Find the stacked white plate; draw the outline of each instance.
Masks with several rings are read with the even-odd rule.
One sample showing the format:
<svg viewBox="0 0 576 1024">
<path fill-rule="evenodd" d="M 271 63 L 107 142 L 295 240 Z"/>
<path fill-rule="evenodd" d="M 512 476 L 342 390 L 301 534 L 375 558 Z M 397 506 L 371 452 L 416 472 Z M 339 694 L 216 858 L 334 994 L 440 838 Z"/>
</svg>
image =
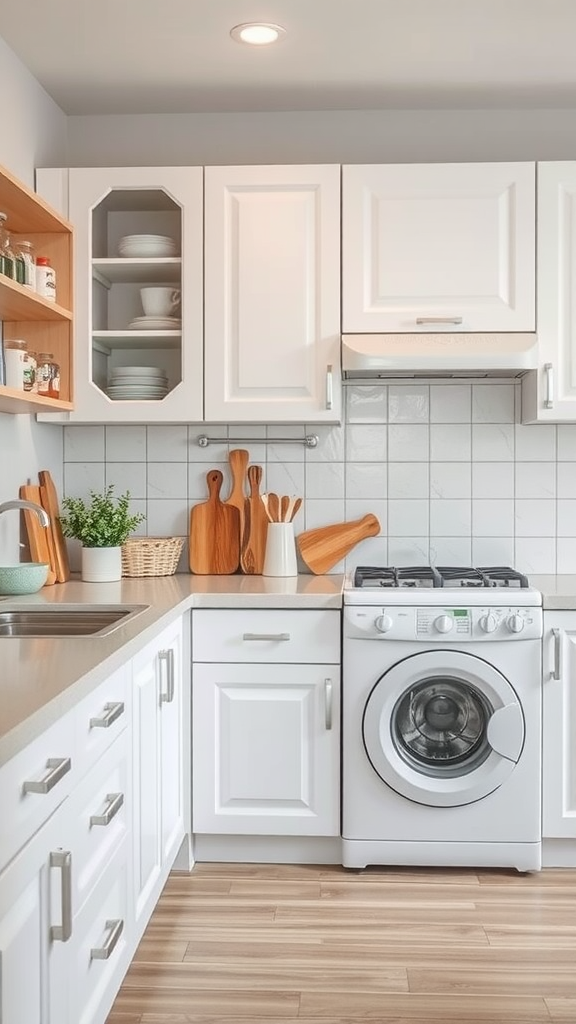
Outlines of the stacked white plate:
<svg viewBox="0 0 576 1024">
<path fill-rule="evenodd" d="M 160 400 L 168 394 L 168 378 L 164 371 L 158 367 L 140 366 L 124 366 L 115 368 L 110 371 L 107 389 L 108 396 L 114 400 Z"/>
<path fill-rule="evenodd" d="M 130 258 L 150 258 L 175 257 L 178 253 L 178 248 L 175 240 L 168 236 L 149 234 L 135 234 L 121 237 L 118 246 L 118 252 L 121 257 Z"/>
<path fill-rule="evenodd" d="M 139 316 L 135 318 L 128 324 L 128 328 L 134 330 L 151 330 L 160 331 L 171 330 L 180 331 L 182 322 L 180 318 L 172 317 Z"/>
</svg>

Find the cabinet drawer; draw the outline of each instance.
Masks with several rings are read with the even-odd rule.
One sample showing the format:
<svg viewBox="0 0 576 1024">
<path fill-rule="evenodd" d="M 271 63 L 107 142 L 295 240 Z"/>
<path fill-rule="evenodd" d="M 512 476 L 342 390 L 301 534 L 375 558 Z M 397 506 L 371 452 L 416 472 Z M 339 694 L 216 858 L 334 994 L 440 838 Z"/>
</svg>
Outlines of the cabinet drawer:
<svg viewBox="0 0 576 1024">
<path fill-rule="evenodd" d="M 48 818 L 70 792 L 77 776 L 73 711 L 52 726 L 0 769 L 0 870 Z"/>
<path fill-rule="evenodd" d="M 200 610 L 192 612 L 192 656 L 194 662 L 225 662 L 336 663 L 340 661 L 340 613 L 335 610 L 326 611 L 296 610 L 247 610 Z"/>
<path fill-rule="evenodd" d="M 74 837 L 72 849 L 73 873 L 73 905 L 75 913 L 79 911 L 88 895 L 130 829 L 132 810 L 131 803 L 129 733 L 124 731 L 99 761 L 87 774 L 71 795 L 69 802 L 70 819 L 74 822 Z"/>
<path fill-rule="evenodd" d="M 129 960 L 132 940 L 130 924 L 129 875 L 130 849 L 126 836 L 120 847 L 110 861 L 106 871 L 79 913 L 74 918 L 70 954 L 70 1020 L 77 1024 L 98 1024 L 105 1020 L 120 985 Z"/>
<path fill-rule="evenodd" d="M 126 727 L 130 718 L 131 711 L 130 700 L 130 691 L 128 685 L 128 666 L 123 666 L 116 671 L 80 703 L 75 710 L 76 733 L 78 757 L 78 770 L 80 775 L 88 770 Z"/>
</svg>

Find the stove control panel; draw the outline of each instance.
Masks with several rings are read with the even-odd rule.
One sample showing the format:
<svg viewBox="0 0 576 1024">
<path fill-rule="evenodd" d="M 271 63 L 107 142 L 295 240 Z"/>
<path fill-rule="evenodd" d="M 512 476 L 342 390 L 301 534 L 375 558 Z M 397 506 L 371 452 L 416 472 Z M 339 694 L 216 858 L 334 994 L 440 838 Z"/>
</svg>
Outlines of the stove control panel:
<svg viewBox="0 0 576 1024">
<path fill-rule="evenodd" d="M 540 638 L 542 634 L 542 610 L 537 607 L 457 607 L 358 606 L 353 605 L 344 607 L 344 635 L 350 638 L 383 640 L 405 640 L 438 643 L 460 644 L 470 642 L 519 641 Z"/>
</svg>

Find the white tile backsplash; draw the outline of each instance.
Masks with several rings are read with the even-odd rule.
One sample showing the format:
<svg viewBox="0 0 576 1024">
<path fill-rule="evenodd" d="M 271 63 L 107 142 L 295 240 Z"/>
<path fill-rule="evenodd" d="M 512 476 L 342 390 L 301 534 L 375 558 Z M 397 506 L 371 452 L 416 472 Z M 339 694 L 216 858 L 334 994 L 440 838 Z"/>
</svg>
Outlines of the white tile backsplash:
<svg viewBox="0 0 576 1024">
<path fill-rule="evenodd" d="M 262 491 L 301 495 L 305 500 L 295 522 L 295 532 L 376 514 L 382 535 L 362 541 L 345 559 L 347 571 L 359 564 L 402 565 L 432 561 L 437 564 L 513 565 L 527 572 L 576 572 L 576 425 L 522 425 L 514 422 L 514 408 L 519 406 L 515 384 L 354 385 L 345 387 L 346 422 L 341 426 L 308 425 L 67 426 L 64 431 L 64 494 L 79 496 L 113 483 L 117 494 L 129 489 L 133 506 L 148 516 L 138 533 L 188 536 L 190 505 L 207 499 L 206 473 L 216 467 L 224 476 L 221 498 L 230 492 L 229 449 L 245 447 L 252 463 L 263 467 Z M 299 441 L 307 434 L 317 434 L 319 445 L 309 450 Z M 219 440 L 202 449 L 196 441 L 202 433 Z M 274 443 L 274 438 L 294 438 L 288 443 Z"/>
</svg>

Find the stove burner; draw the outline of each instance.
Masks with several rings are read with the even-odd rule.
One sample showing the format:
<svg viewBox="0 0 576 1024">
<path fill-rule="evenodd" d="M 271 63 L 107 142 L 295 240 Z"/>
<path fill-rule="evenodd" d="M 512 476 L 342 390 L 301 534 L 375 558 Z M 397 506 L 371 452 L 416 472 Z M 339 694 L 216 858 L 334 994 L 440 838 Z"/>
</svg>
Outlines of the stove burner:
<svg viewBox="0 0 576 1024">
<path fill-rule="evenodd" d="M 529 584 L 526 576 L 508 567 L 452 567 L 412 566 L 399 568 L 371 566 L 372 567 L 357 567 L 354 576 L 354 588 L 434 588 L 447 587 L 468 588 L 472 587 L 487 588 L 528 588 Z"/>
</svg>

